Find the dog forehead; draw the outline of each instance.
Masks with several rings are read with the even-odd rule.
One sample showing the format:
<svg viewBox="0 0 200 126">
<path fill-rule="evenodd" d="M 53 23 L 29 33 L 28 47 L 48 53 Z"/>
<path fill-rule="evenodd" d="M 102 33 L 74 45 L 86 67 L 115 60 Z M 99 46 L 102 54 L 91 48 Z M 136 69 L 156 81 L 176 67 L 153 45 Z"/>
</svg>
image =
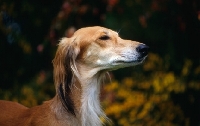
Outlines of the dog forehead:
<svg viewBox="0 0 200 126">
<path fill-rule="evenodd" d="M 81 35 L 86 36 L 84 35 L 91 36 L 92 36 L 96 34 L 98 35 L 98 34 L 102 35 L 101 34 L 111 35 L 109 34 L 114 34 L 118 36 L 118 33 L 110 29 L 103 27 L 97 26 L 93 26 L 95 27 L 88 27 L 82 28 L 78 30 L 73 34 L 76 35 Z"/>
</svg>

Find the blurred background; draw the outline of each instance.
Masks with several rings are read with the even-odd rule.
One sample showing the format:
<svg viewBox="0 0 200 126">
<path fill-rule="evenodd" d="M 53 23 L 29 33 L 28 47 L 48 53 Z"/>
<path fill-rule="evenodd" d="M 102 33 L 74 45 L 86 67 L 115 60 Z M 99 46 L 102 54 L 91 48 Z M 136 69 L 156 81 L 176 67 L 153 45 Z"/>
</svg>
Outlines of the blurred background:
<svg viewBox="0 0 200 126">
<path fill-rule="evenodd" d="M 52 70 L 53 72 L 52 62 L 60 37 L 70 37 L 76 29 L 87 26 L 100 25 L 111 29 L 118 32 L 122 38 L 134 40 L 147 44 L 151 50 L 147 59 L 143 64 L 136 67 L 121 69 L 110 73 L 112 81 L 103 85 L 102 96 L 101 96 L 103 108 L 109 117 L 113 122 L 112 126 L 200 126 L 200 0 L 56 0 L 0 0 L 0 99 L 10 100 L 19 102 L 29 107 L 37 105 L 53 97 L 55 92 L 53 83 Z"/>
</svg>

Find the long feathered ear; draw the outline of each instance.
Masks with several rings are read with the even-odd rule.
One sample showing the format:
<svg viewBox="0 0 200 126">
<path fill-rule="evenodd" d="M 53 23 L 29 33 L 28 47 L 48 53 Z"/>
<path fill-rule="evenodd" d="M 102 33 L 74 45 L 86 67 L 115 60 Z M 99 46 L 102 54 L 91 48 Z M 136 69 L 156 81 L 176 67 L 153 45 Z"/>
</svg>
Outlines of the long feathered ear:
<svg viewBox="0 0 200 126">
<path fill-rule="evenodd" d="M 56 88 L 56 91 L 65 109 L 70 113 L 74 115 L 75 115 L 74 104 L 70 96 L 71 91 L 71 87 L 73 83 L 74 73 L 72 69 L 75 68 L 76 68 L 76 63 L 75 61 L 80 49 L 75 41 L 75 39 L 71 38 L 63 38 L 59 44 L 55 57 L 53 61 L 54 71 L 54 80 Z"/>
</svg>

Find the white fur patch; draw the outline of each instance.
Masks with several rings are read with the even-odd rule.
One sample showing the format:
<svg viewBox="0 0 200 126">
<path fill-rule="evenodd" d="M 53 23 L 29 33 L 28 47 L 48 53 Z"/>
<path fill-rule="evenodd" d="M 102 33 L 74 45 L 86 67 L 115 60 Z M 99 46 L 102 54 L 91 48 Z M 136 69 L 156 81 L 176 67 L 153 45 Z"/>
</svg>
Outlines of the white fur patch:
<svg viewBox="0 0 200 126">
<path fill-rule="evenodd" d="M 82 86 L 83 89 L 81 102 L 82 102 L 81 110 L 82 118 L 81 117 L 82 122 L 82 126 L 101 126 L 102 124 L 100 117 L 107 119 L 106 115 L 104 113 L 101 108 L 100 103 L 99 96 L 100 92 L 100 88 L 102 77 L 95 77 L 93 78 L 84 84 L 88 84 Z"/>
</svg>

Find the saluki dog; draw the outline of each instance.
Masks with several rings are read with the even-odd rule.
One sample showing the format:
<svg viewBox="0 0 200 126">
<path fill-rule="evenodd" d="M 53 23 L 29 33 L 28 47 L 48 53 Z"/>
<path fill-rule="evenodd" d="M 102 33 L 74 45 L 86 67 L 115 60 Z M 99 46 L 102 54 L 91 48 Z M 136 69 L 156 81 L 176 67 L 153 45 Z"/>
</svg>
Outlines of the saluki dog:
<svg viewBox="0 0 200 126">
<path fill-rule="evenodd" d="M 102 81 L 107 72 L 113 70 L 120 68 L 132 66 L 142 63 L 147 56 L 148 52 L 148 47 L 144 44 L 134 41 L 129 40 L 125 40 L 119 37 L 118 33 L 103 27 L 96 26 L 90 27 L 82 28 L 76 31 L 72 37 L 68 38 L 63 38 L 60 42 L 54 59 L 53 60 L 54 71 L 53 72 L 54 76 L 54 80 L 56 91 L 55 97 L 50 100 L 45 102 L 41 105 L 29 108 L 17 103 L 8 101 L 0 101 L 0 126 L 102 126 L 102 119 L 107 120 L 107 118 L 101 108 L 99 94 L 100 96 L 100 89 Z"/>
</svg>

